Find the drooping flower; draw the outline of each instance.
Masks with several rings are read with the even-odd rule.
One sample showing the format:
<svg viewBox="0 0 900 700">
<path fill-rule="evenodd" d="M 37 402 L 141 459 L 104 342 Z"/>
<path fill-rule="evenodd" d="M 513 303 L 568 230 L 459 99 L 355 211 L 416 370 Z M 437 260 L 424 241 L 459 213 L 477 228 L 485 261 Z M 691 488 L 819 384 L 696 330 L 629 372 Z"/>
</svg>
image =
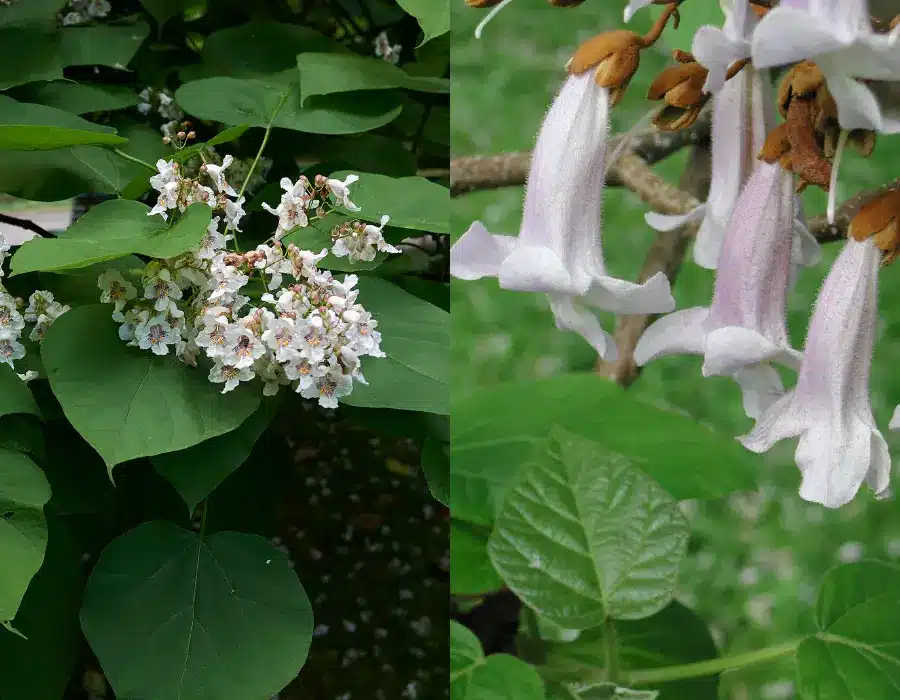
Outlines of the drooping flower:
<svg viewBox="0 0 900 700">
<path fill-rule="evenodd" d="M 895 80 L 900 71 L 900 47 L 892 36 L 878 34 L 873 31 L 866 0 L 807 0 L 773 8 L 760 22 L 752 36 L 752 58 L 755 66 L 762 68 L 785 65 L 806 59 L 813 60 L 825 76 L 829 90 L 837 106 L 839 123 L 844 130 L 866 129 L 890 133 L 900 133 L 900 119 L 886 114 L 870 88 L 856 79 Z"/>
<path fill-rule="evenodd" d="M 656 321 L 645 332 L 634 351 L 635 360 L 640 366 L 656 358 L 676 353 L 703 354 L 703 376 L 719 375 L 733 377 L 742 386 L 745 411 L 754 418 L 781 393 L 781 382 L 772 362 L 797 369 L 801 355 L 791 348 L 786 327 L 786 302 L 789 284 L 794 213 L 793 176 L 776 164 L 760 163 L 742 191 L 727 231 L 716 278 L 714 297 L 710 308 L 696 307 L 677 311 Z"/>
<path fill-rule="evenodd" d="M 823 284 L 814 308 L 805 345 L 803 361 L 796 386 L 766 410 L 752 431 L 739 439 L 750 451 L 763 452 L 782 439 L 800 436 L 795 458 L 802 475 L 800 497 L 833 508 L 850 502 L 864 480 L 876 494 L 885 494 L 888 488 L 891 464 L 887 445 L 873 418 L 869 396 L 869 380 L 877 311 L 877 280 L 882 254 L 871 237 L 863 241 L 848 240 Z"/>
<path fill-rule="evenodd" d="M 237 197 L 237 193 L 225 179 L 224 172 L 233 162 L 233 156 L 229 154 L 224 157 L 221 167 L 212 163 L 205 163 L 202 167 L 210 178 L 214 185 L 217 192 L 223 192 L 232 197 Z"/>
<path fill-rule="evenodd" d="M 525 196 L 523 218 L 518 237 L 490 234 L 481 222 L 475 222 L 451 249 L 451 274 L 461 279 L 472 280 L 487 276 L 498 276 L 500 288 L 548 294 L 558 329 L 577 331 L 606 359 L 615 357 L 615 346 L 589 306 L 621 314 L 666 312 L 675 308 L 667 278 L 660 272 L 641 285 L 608 276 L 605 268 L 600 241 L 601 207 L 604 178 L 604 160 L 610 101 L 609 90 L 596 84 L 594 69 L 569 76 L 545 118 L 535 145 Z"/>
<path fill-rule="evenodd" d="M 286 177 L 281 179 L 280 185 L 285 192 L 282 196 L 279 205 L 273 208 L 266 203 L 261 203 L 264 209 L 274 215 L 278 216 L 279 220 L 274 239 L 279 240 L 291 230 L 297 227 L 304 227 L 308 225 L 307 209 L 310 203 L 310 196 L 306 190 L 306 180 L 302 177 L 293 183 Z"/>
<path fill-rule="evenodd" d="M 326 184 L 328 188 L 334 196 L 340 205 L 350 211 L 358 211 L 361 209 L 350 200 L 350 185 L 358 181 L 359 179 L 358 175 L 353 174 L 349 174 L 343 181 L 335 179 L 327 179 Z"/>
</svg>

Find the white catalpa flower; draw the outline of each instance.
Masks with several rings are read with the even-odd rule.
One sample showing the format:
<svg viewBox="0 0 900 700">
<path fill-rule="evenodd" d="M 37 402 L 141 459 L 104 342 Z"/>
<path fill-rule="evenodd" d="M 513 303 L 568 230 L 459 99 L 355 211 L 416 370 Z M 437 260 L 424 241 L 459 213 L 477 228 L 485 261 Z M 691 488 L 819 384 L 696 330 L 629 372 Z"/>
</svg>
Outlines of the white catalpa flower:
<svg viewBox="0 0 900 700">
<path fill-rule="evenodd" d="M 402 50 L 402 45 L 398 44 L 391 44 L 386 31 L 382 31 L 374 40 L 374 52 L 375 56 L 383 59 L 393 64 L 398 64 L 400 57 L 400 53 Z"/>
<path fill-rule="evenodd" d="M 221 251 L 227 246 L 227 242 L 235 237 L 231 234 L 226 234 L 219 232 L 218 227 L 221 217 L 213 217 L 208 225 L 207 232 L 201 240 L 199 249 L 195 252 L 197 260 L 212 260 Z"/>
<path fill-rule="evenodd" d="M 310 196 L 306 190 L 307 179 L 301 177 L 294 184 L 287 178 L 281 178 L 280 185 L 285 192 L 282 196 L 279 204 L 275 209 L 263 202 L 262 207 L 279 218 L 279 222 L 273 240 L 279 240 L 287 233 L 296 227 L 306 227 L 308 223 L 307 209 L 310 203 Z"/>
<path fill-rule="evenodd" d="M 251 331 L 241 324 L 228 327 L 225 333 L 225 351 L 222 357 L 222 362 L 240 370 L 251 366 L 266 353 L 265 345 Z"/>
<path fill-rule="evenodd" d="M 224 383 L 223 394 L 231 391 L 237 387 L 240 382 L 246 382 L 250 381 L 256 377 L 252 367 L 237 368 L 231 365 L 224 364 L 221 360 L 216 360 L 209 374 L 209 380 L 214 383 Z"/>
<path fill-rule="evenodd" d="M 168 210 L 174 209 L 178 207 L 179 194 L 181 189 L 181 183 L 178 181 L 173 181 L 165 184 L 160 191 L 160 194 L 154 207 L 148 212 L 148 216 L 159 214 L 164 220 L 168 220 Z"/>
<path fill-rule="evenodd" d="M 750 8 L 748 0 L 732 0 L 731 7 L 725 10 L 726 19 L 722 29 L 708 25 L 700 27 L 694 34 L 691 51 L 697 62 L 707 69 L 708 73 L 704 88 L 706 92 L 718 93 L 726 83 L 726 74 L 728 69 L 734 62 L 751 56 L 751 36 L 756 24 L 755 16 Z"/>
<path fill-rule="evenodd" d="M 156 164 L 158 174 L 150 177 L 150 183 L 152 188 L 157 191 L 162 193 L 168 184 L 175 183 L 179 180 L 178 171 L 178 167 L 174 161 L 167 161 L 161 158 Z"/>
<path fill-rule="evenodd" d="M 458 278 L 472 280 L 487 276 L 498 276 L 500 288 L 548 294 L 558 329 L 579 332 L 605 360 L 615 358 L 616 349 L 611 337 L 602 328 L 591 307 L 620 314 L 661 313 L 673 310 L 674 304 L 667 278 L 660 272 L 641 285 L 609 276 L 605 268 L 600 241 L 600 215 L 604 177 L 604 156 L 608 126 L 609 91 L 596 85 L 593 70 L 568 77 L 546 116 L 536 142 L 526 188 L 522 223 L 518 237 L 490 234 L 481 222 L 475 222 L 451 249 L 451 273 Z"/>
<path fill-rule="evenodd" d="M 334 196 L 340 205 L 349 211 L 358 211 L 361 209 L 350 200 L 350 186 L 359 180 L 358 175 L 350 174 L 342 181 L 334 179 L 327 179 L 326 184 L 328 188 Z"/>
<path fill-rule="evenodd" d="M 33 370 L 29 370 L 24 373 L 18 375 L 21 380 L 26 383 L 31 381 L 39 377 L 39 373 Z"/>
<path fill-rule="evenodd" d="M 637 344 L 634 355 L 637 365 L 643 365 L 656 358 L 677 353 L 700 354 L 704 356 L 703 375 L 732 376 L 743 388 L 745 412 L 755 418 L 784 391 L 779 376 L 771 363 L 776 362 L 794 369 L 799 369 L 800 353 L 790 347 L 785 318 L 790 271 L 794 199 L 793 176 L 776 164 L 760 163 L 742 192 L 727 232 L 717 275 L 713 301 L 709 308 L 697 307 L 677 311 L 652 323 Z"/>
<path fill-rule="evenodd" d="M 229 299 L 248 283 L 249 277 L 241 273 L 236 267 L 225 265 L 220 254 L 212 263 L 210 286 L 211 291 L 208 297 L 209 301 L 225 300 Z"/>
<path fill-rule="evenodd" d="M 752 61 L 757 68 L 765 68 L 784 65 L 808 59 L 814 61 L 826 78 L 828 88 L 837 106 L 839 123 L 844 130 L 867 129 L 888 133 L 900 133 L 900 118 L 884 113 L 871 89 L 857 79 L 895 80 L 900 72 L 900 46 L 894 37 L 873 32 L 866 0 L 808 0 L 774 8 L 759 23 L 752 37 Z"/>
<path fill-rule="evenodd" d="M 225 216 L 226 230 L 241 232 L 241 230 L 238 226 L 241 219 L 245 214 L 243 206 L 246 197 L 242 196 L 236 200 L 226 200 L 225 207 Z"/>
<path fill-rule="evenodd" d="M 173 345 L 176 341 L 176 335 L 167 318 L 162 315 L 157 315 L 146 320 L 136 326 L 134 330 L 134 336 L 140 349 L 145 350 L 150 350 L 157 355 L 166 355 L 169 351 L 168 345 Z"/>
<path fill-rule="evenodd" d="M 100 299 L 101 303 L 114 303 L 115 307 L 115 313 L 121 312 L 124 308 L 128 300 L 136 298 L 137 292 L 136 288 L 129 282 L 125 279 L 119 271 L 111 269 L 101 274 L 98 279 L 98 286 L 101 290 Z"/>
<path fill-rule="evenodd" d="M 223 315 L 215 316 L 208 314 L 203 317 L 203 327 L 194 340 L 195 344 L 199 347 L 204 348 L 207 355 L 212 358 L 222 357 L 227 353 L 228 340 L 226 337 L 226 333 L 229 327 L 228 319 Z"/>
<path fill-rule="evenodd" d="M 154 301 L 154 309 L 159 312 L 166 312 L 172 309 L 177 309 L 176 300 L 180 300 L 183 294 L 182 290 L 172 278 L 170 270 L 166 268 L 161 268 L 154 277 L 150 278 L 144 288 L 144 299 L 150 300 Z"/>
<path fill-rule="evenodd" d="M 223 192 L 232 197 L 237 197 L 237 193 L 225 179 L 224 172 L 234 161 L 233 156 L 229 154 L 224 157 L 221 167 L 212 163 L 207 163 L 202 167 L 213 182 L 217 192 Z"/>
<path fill-rule="evenodd" d="M 25 347 L 15 339 L 0 339 L 0 362 L 8 364 L 10 367 L 14 367 L 14 361 L 25 357 Z"/>
<path fill-rule="evenodd" d="M 885 494 L 888 490 L 891 465 L 888 447 L 873 418 L 869 396 L 869 380 L 877 312 L 877 278 L 882 255 L 870 237 L 862 242 L 849 239 L 835 262 L 821 289 L 814 308 L 805 345 L 803 361 L 796 386 L 766 410 L 752 431 L 739 439 L 750 451 L 763 452 L 782 439 L 800 436 L 795 458 L 802 475 L 800 497 L 835 509 L 851 501 L 864 480 L 876 494 Z"/>
<path fill-rule="evenodd" d="M 30 295 L 27 306 L 24 311 L 24 320 L 29 323 L 35 323 L 40 315 L 46 313 L 54 304 L 59 307 L 59 303 L 55 301 L 54 296 L 51 292 L 42 290 L 37 290 Z"/>
<path fill-rule="evenodd" d="M 337 257 L 349 257 L 350 262 L 368 262 L 374 260 L 378 251 L 397 254 L 403 251 L 385 242 L 383 235 L 383 229 L 391 217 L 387 215 L 382 215 L 380 222 L 380 226 L 358 223 L 342 229 L 341 234 L 335 241 L 331 252 Z"/>
<path fill-rule="evenodd" d="M 352 381 L 351 377 L 343 374 L 339 369 L 329 369 L 324 373 L 314 379 L 312 385 L 300 391 L 301 396 L 305 398 L 318 398 L 319 405 L 324 408 L 338 408 L 338 398 L 348 395 L 352 390 Z"/>
<path fill-rule="evenodd" d="M 311 363 L 308 359 L 301 357 L 295 357 L 288 362 L 285 366 L 285 373 L 288 379 L 298 382 L 296 389 L 299 392 L 306 391 L 315 385 L 316 380 L 325 374 L 326 367 L 322 365 Z"/>
<path fill-rule="evenodd" d="M 262 341 L 274 352 L 275 359 L 280 362 L 286 362 L 299 355 L 295 346 L 298 336 L 294 321 L 289 318 L 279 318 L 271 323 L 261 337 Z"/>
<path fill-rule="evenodd" d="M 18 312 L 15 299 L 6 293 L 0 292 L 0 340 L 14 340 L 18 338 L 25 325 L 25 320 L 22 315 Z"/>
<path fill-rule="evenodd" d="M 281 287 L 284 274 L 291 274 L 293 270 L 293 266 L 292 262 L 284 257 L 283 250 L 280 245 L 274 247 L 263 244 L 258 246 L 256 250 L 262 256 L 252 265 L 264 274 L 270 276 L 270 280 L 267 284 L 267 289 L 272 290 Z"/>
</svg>

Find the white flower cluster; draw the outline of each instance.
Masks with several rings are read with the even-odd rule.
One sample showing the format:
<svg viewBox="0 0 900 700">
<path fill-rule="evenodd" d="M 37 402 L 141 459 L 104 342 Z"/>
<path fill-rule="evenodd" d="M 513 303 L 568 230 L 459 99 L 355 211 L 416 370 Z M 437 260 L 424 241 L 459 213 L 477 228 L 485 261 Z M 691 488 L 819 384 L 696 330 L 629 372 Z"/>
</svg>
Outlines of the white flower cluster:
<svg viewBox="0 0 900 700">
<path fill-rule="evenodd" d="M 71 0 L 68 4 L 66 14 L 62 16 L 61 23 L 64 26 L 69 26 L 83 24 L 93 20 L 103 18 L 107 16 L 111 10 L 111 6 L 108 0 Z"/>
<path fill-rule="evenodd" d="M 402 50 L 402 45 L 398 44 L 391 44 L 386 31 L 382 31 L 374 40 L 374 52 L 375 56 L 383 59 L 393 64 L 398 64 L 400 57 L 400 53 Z"/>
<path fill-rule="evenodd" d="M 175 102 L 171 94 L 166 90 L 158 90 L 151 87 L 146 87 L 138 94 L 142 101 L 137 106 L 138 111 L 144 115 L 148 115 L 153 111 L 166 121 L 160 129 L 164 136 L 174 138 L 186 116 Z"/>
<path fill-rule="evenodd" d="M 372 261 L 375 257 L 377 252 L 401 253 L 401 250 L 387 243 L 383 236 L 383 230 L 390 218 L 388 215 L 382 215 L 379 226 L 364 223 L 356 220 L 346 222 L 334 228 L 332 232 L 333 245 L 332 252 L 336 257 L 348 257 L 351 262 L 365 262 Z"/>
<path fill-rule="evenodd" d="M 118 270 L 108 270 L 98 279 L 102 302 L 114 304 L 113 319 L 120 323 L 119 336 L 130 345 L 161 355 L 172 354 L 194 367 L 200 354 L 212 359 L 209 381 L 224 384 L 223 394 L 257 377 L 262 378 L 264 395 L 274 395 L 283 386 L 290 385 L 305 398 L 317 398 L 321 407 L 336 408 L 339 398 L 352 392 L 353 380 L 366 383 L 361 371 L 361 356 L 383 357 L 377 323 L 358 301 L 357 276 L 348 274 L 341 282 L 317 266 L 328 250 L 315 253 L 275 241 L 243 254 L 225 250 L 243 214 L 242 201 L 223 175 L 233 159 L 227 155 L 220 166 L 206 164 L 201 173 L 211 180 L 215 190 L 181 175 L 177 164 L 160 160 L 150 184 L 161 194 L 151 213 L 167 217 L 172 210 L 184 211 L 191 202 L 201 201 L 224 214 L 213 218 L 199 249 L 166 261 L 152 261 L 142 270 L 134 271 L 134 284 Z M 282 185 L 286 192 L 279 207 L 269 210 L 280 217 L 276 239 L 312 215 L 321 216 L 330 193 L 344 206 L 355 211 L 348 189 L 357 176 L 338 181 L 316 176 L 314 185 L 302 176 L 295 184 L 284 178 Z M 265 289 L 255 306 L 243 291 L 253 277 L 258 278 Z"/>
<path fill-rule="evenodd" d="M 49 291 L 38 290 L 32 293 L 24 310 L 20 311 L 24 300 L 11 296 L 0 283 L 0 361 L 14 368 L 14 362 L 25 357 L 25 346 L 19 341 L 26 328 L 26 324 L 34 324 L 27 337 L 32 341 L 41 342 L 46 331 L 56 319 L 71 308 L 59 303 Z M 2 267 L 11 247 L 0 233 L 0 279 L 4 275 Z M 37 375 L 33 372 L 18 375 L 27 382 Z"/>
</svg>

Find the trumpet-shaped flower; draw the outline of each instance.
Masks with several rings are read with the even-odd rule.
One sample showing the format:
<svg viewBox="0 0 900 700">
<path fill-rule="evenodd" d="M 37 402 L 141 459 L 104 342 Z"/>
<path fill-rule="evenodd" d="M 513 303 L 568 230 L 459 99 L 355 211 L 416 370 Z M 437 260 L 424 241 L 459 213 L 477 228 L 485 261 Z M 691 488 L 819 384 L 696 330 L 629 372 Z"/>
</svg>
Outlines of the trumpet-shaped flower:
<svg viewBox="0 0 900 700">
<path fill-rule="evenodd" d="M 872 28 L 866 0 L 809 0 L 805 2 L 792 2 L 773 9 L 760 22 L 752 36 L 752 63 L 759 68 L 783 65 L 807 59 L 814 61 L 822 71 L 837 106 L 840 125 L 845 129 L 867 129 L 890 133 L 900 133 L 900 119 L 885 114 L 870 88 L 855 79 L 894 80 L 900 71 L 900 46 L 895 37 L 875 33 Z"/>
<path fill-rule="evenodd" d="M 471 280 L 495 275 L 504 289 L 548 294 L 558 329 L 577 331 L 607 360 L 615 356 L 615 347 L 589 306 L 621 314 L 666 312 L 675 308 L 667 278 L 661 272 L 639 285 L 609 276 L 605 268 L 600 239 L 601 209 L 610 91 L 597 85 L 592 70 L 569 76 L 547 114 L 537 139 L 526 188 L 522 223 L 518 237 L 490 234 L 481 222 L 475 222 L 451 250 L 451 274 L 461 279 Z"/>
<path fill-rule="evenodd" d="M 794 206 L 793 176 L 776 164 L 760 163 L 742 191 L 726 235 L 716 281 L 714 297 L 710 308 L 696 307 L 678 311 L 658 320 L 647 329 L 635 349 L 635 359 L 639 366 L 661 356 L 684 352 L 704 355 L 703 374 L 731 376 L 742 386 L 746 414 L 755 418 L 782 392 L 781 380 L 771 363 L 775 362 L 795 369 L 799 368 L 800 354 L 791 348 L 786 327 L 785 312 L 790 273 Z"/>
<path fill-rule="evenodd" d="M 740 438 L 745 447 L 755 452 L 765 452 L 776 442 L 789 437 L 800 436 L 795 458 L 802 475 L 801 498 L 830 507 L 838 507 L 850 501 L 864 481 L 879 495 L 887 494 L 890 474 L 890 458 L 887 445 L 873 418 L 869 397 L 869 380 L 877 310 L 877 277 L 882 255 L 872 238 L 860 242 L 850 238 L 836 260 L 818 296 L 809 327 L 802 364 L 796 387 L 768 408 L 749 434 Z"/>
</svg>

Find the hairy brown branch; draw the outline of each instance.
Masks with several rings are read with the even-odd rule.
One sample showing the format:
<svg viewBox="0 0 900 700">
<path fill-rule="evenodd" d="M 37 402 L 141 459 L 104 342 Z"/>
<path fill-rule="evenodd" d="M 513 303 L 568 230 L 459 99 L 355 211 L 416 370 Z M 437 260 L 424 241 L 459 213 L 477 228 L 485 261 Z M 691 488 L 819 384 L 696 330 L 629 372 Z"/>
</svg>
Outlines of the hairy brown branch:
<svg viewBox="0 0 900 700">
<path fill-rule="evenodd" d="M 30 231 L 41 237 L 48 238 L 55 238 L 55 236 L 31 220 L 15 217 L 0 213 L 0 223 L 7 224 L 19 228 Z"/>
<path fill-rule="evenodd" d="M 451 196 L 457 196 L 471 191 L 523 185 L 526 181 L 531 156 L 530 152 L 516 152 L 490 156 L 465 156 L 451 160 Z M 648 163 L 654 163 L 687 146 L 707 142 L 709 138 L 711 112 L 707 111 L 690 127 L 679 131 L 665 132 L 652 129 L 632 135 L 619 135 L 610 139 L 607 151 L 614 154 L 624 138 L 629 140 L 625 152 L 633 152 Z M 623 184 L 618 175 L 615 163 L 610 170 L 606 186 L 617 186 Z"/>
</svg>

